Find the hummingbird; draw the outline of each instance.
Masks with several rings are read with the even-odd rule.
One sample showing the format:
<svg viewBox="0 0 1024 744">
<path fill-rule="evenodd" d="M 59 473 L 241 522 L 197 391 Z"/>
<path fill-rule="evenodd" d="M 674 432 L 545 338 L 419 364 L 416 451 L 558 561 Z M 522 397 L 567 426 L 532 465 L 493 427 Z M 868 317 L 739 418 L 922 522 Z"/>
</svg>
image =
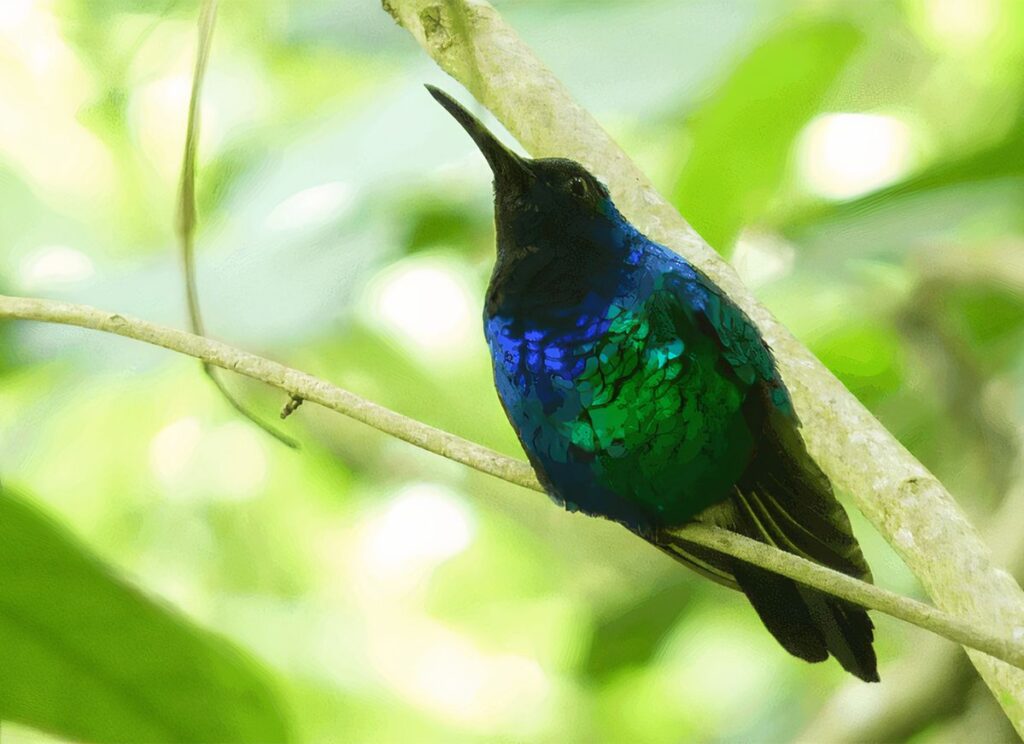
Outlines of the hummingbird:
<svg viewBox="0 0 1024 744">
<path fill-rule="evenodd" d="M 642 234 L 617 209 L 606 186 L 578 162 L 563 158 L 524 158 L 511 151 L 453 97 L 428 84 L 427 90 L 469 134 L 493 171 L 496 259 L 485 297 L 483 321 L 498 397 L 539 480 L 551 499 L 568 510 L 616 521 L 690 568 L 745 595 L 769 632 L 791 654 L 812 663 L 834 657 L 844 669 L 865 681 L 878 681 L 872 622 L 863 608 L 731 557 L 673 538 L 669 530 L 696 521 L 733 531 L 869 582 L 871 573 L 829 480 L 806 450 L 798 417 L 771 350 L 752 321 L 710 278 L 678 254 Z"/>
</svg>

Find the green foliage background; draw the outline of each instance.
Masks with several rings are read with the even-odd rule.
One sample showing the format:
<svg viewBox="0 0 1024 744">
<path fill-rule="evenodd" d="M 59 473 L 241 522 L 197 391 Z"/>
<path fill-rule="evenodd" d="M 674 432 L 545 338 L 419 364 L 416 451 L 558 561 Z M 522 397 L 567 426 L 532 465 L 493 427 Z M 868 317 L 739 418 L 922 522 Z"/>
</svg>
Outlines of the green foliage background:
<svg viewBox="0 0 1024 744">
<path fill-rule="evenodd" d="M 0 713 L 3 741 L 94 740 L 596 741 L 783 740 L 794 737 L 845 680 L 837 666 L 798 664 L 776 646 L 741 598 L 691 575 L 612 525 L 563 512 L 543 500 L 306 406 L 283 426 L 304 443 L 301 452 L 289 451 L 236 417 L 190 360 L 96 333 L 0 323 L 0 502 Z M 980 525 L 1017 481 L 1024 375 L 1024 5 L 1015 0 L 575 2 L 499 2 L 509 21 L 780 317 L 955 494 Z M 476 317 L 492 259 L 489 176 L 469 142 L 419 86 L 428 81 L 459 92 L 373 1 L 223 3 L 204 92 L 199 171 L 199 284 L 210 334 L 330 379 L 402 412 L 514 455 L 519 451 L 496 401 Z M 69 299 L 184 327 L 186 315 L 172 224 L 198 12 L 193 1 L 16 0 L 0 6 L 0 291 Z M 814 149 L 814 136 L 838 113 L 871 114 L 899 134 L 901 166 L 888 179 L 837 199 L 806 175 L 838 152 Z M 912 594 L 916 583 L 869 525 L 853 516 L 878 582 Z M 922 728 L 916 741 L 941 741 L 968 715 L 1005 737 L 994 704 L 976 695 L 970 705 Z M 921 642 L 922 632 L 877 617 L 882 676 Z M 284 401 L 272 392 L 229 379 L 269 419 Z"/>
</svg>

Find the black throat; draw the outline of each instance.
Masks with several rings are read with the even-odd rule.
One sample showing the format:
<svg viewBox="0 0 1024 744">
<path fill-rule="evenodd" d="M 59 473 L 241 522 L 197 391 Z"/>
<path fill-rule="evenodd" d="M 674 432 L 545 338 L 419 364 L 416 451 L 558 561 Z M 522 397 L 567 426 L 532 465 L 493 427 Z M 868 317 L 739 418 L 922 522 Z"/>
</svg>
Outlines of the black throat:
<svg viewBox="0 0 1024 744">
<path fill-rule="evenodd" d="M 574 317 L 604 298 L 610 300 L 617 292 L 628 267 L 620 252 L 607 249 L 609 240 L 596 241 L 589 231 L 559 230 L 554 236 L 511 234 L 512 230 L 503 230 L 499 222 L 496 261 L 487 292 L 485 309 L 488 316 L 501 315 L 542 325 L 556 323 Z"/>
</svg>

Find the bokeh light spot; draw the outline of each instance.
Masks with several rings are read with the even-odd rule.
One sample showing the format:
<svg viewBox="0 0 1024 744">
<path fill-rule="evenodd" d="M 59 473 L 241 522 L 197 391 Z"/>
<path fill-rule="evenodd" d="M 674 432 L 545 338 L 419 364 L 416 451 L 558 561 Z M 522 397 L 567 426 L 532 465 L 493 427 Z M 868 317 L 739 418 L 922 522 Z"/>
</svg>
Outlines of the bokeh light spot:
<svg viewBox="0 0 1024 744">
<path fill-rule="evenodd" d="M 740 234 L 732 254 L 730 261 L 745 283 L 751 287 L 760 287 L 792 273 L 795 264 L 796 252 L 793 246 L 785 241 L 781 236 L 749 230 L 745 230 Z"/>
<path fill-rule="evenodd" d="M 372 314 L 371 320 L 383 328 L 385 332 L 426 352 L 452 352 L 465 348 L 472 335 L 473 301 L 458 264 L 433 256 L 407 258 L 385 269 L 371 282 L 369 303 Z"/>
<path fill-rule="evenodd" d="M 177 181 L 181 162 L 184 133 L 191 91 L 190 61 L 184 56 L 174 64 L 180 71 L 155 80 L 138 89 L 131 99 L 129 110 L 132 127 L 142 149 L 161 177 L 171 182 Z M 211 97 L 203 102 L 201 125 L 198 130 L 199 144 L 197 157 L 201 161 L 214 149 L 221 136 L 221 119 L 217 99 Z"/>
<path fill-rule="evenodd" d="M 388 633 L 371 636 L 370 656 L 376 669 L 394 690 L 413 704 L 441 718 L 470 729 L 493 734 L 499 730 L 509 734 L 527 735 L 546 725 L 555 708 L 552 702 L 554 687 L 552 680 L 535 659 L 515 654 L 489 652 L 470 639 L 433 621 L 402 619 L 392 615 L 385 621 Z"/>
<path fill-rule="evenodd" d="M 34 290 L 38 289 L 65 286 L 86 280 L 94 276 L 95 268 L 90 258 L 79 250 L 61 245 L 40 247 L 24 258 L 19 267 L 19 283 L 26 289 Z"/>
<path fill-rule="evenodd" d="M 154 436 L 149 448 L 150 467 L 161 480 L 174 481 L 185 471 L 195 452 L 202 437 L 202 431 L 198 419 L 194 417 L 186 417 L 175 421 L 165 426 Z"/>
<path fill-rule="evenodd" d="M 510 654 L 490 655 L 482 653 L 464 638 L 452 637 L 423 650 L 414 662 L 415 688 L 412 696 L 420 702 L 450 718 L 479 726 L 485 730 L 497 724 L 508 726 L 518 717 L 520 726 L 530 718 L 523 716 L 523 711 L 530 710 L 537 714 L 549 692 L 550 683 L 544 671 L 535 660 Z"/>
<path fill-rule="evenodd" d="M 0 31 L 5 31 L 17 28 L 25 24 L 33 8 L 34 0 L 4 0 L 0 5 Z"/>
<path fill-rule="evenodd" d="M 870 114 L 833 113 L 817 116 L 805 129 L 800 139 L 798 154 L 800 173 L 804 181 L 813 192 L 832 199 L 845 199 L 869 192 L 893 182 L 905 174 L 910 167 L 912 137 L 910 127 L 904 122 L 889 116 Z"/>
<path fill-rule="evenodd" d="M 247 498 L 256 494 L 266 481 L 268 466 L 263 434 L 250 424 L 239 421 L 233 421 L 217 428 L 209 437 L 209 471 L 213 477 L 213 490 L 220 498 L 231 499 Z"/>
<path fill-rule="evenodd" d="M 927 36 L 938 45 L 955 50 L 969 50 L 978 48 L 989 42 L 999 26 L 1002 10 L 1000 0 L 919 0 L 921 16 Z"/>
<path fill-rule="evenodd" d="M 267 480 L 268 468 L 267 454 L 261 433 L 249 424 L 239 421 L 231 421 L 214 428 L 204 428 L 197 417 L 186 417 L 170 423 L 159 431 L 150 443 L 149 454 L 150 467 L 161 482 L 168 496 L 181 500 L 235 501 L 254 496 Z"/>
<path fill-rule="evenodd" d="M 379 516 L 369 521 L 362 544 L 361 558 L 364 569 L 378 580 L 402 583 L 402 578 L 414 578 L 465 550 L 472 543 L 475 527 L 473 517 L 464 503 L 453 491 L 440 485 L 427 483 L 417 483 L 402 489 Z"/>
<path fill-rule="evenodd" d="M 289 196 L 272 209 L 265 220 L 268 228 L 280 231 L 315 228 L 343 215 L 353 203 L 355 191 L 351 185 L 340 181 L 334 181 L 307 188 Z"/>
</svg>

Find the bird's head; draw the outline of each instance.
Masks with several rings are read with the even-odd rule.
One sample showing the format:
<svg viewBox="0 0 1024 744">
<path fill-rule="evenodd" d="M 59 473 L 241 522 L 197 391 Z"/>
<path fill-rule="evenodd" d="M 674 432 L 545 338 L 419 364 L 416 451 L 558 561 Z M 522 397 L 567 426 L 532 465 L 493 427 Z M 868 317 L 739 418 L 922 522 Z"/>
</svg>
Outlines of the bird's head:
<svg viewBox="0 0 1024 744">
<path fill-rule="evenodd" d="M 499 253 L 558 252 L 578 247 L 581 240 L 591 243 L 612 244 L 605 239 L 622 220 L 604 185 L 582 165 L 572 160 L 561 158 L 530 159 L 519 156 L 504 145 L 474 116 L 443 91 L 428 85 L 429 92 L 464 128 L 484 155 L 494 174 L 495 210 Z M 596 240 L 586 241 L 592 234 Z"/>
</svg>

